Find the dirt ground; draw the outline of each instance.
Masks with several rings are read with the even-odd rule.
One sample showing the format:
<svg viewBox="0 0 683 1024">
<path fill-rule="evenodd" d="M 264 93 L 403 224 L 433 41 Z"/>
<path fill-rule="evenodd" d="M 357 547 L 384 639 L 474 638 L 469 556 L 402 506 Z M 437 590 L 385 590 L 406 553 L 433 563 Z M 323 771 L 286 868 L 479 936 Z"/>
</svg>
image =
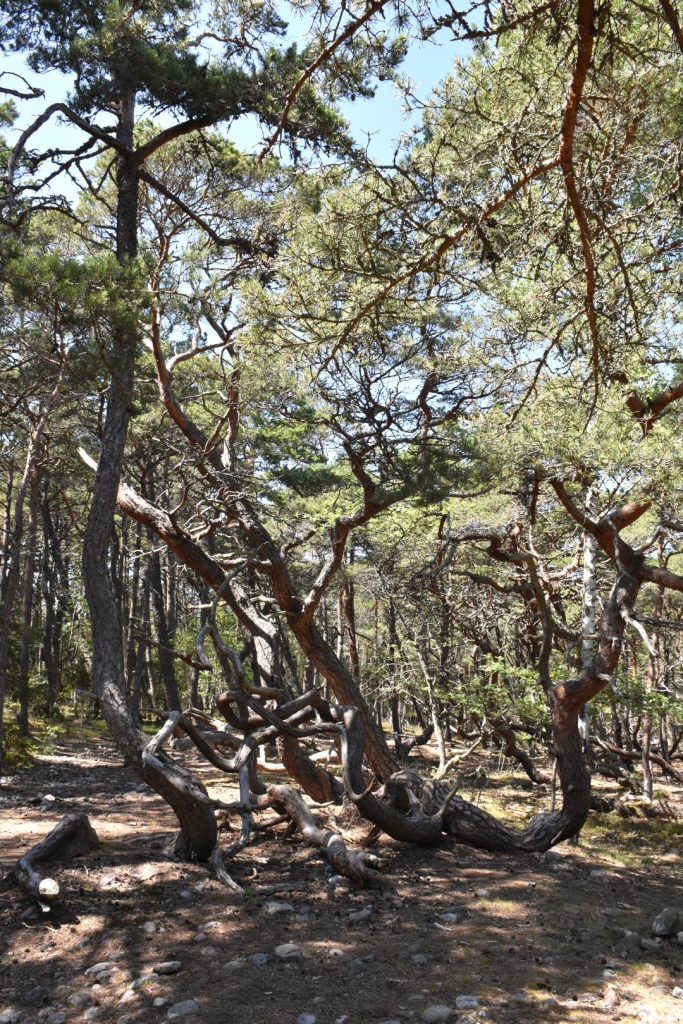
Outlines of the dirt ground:
<svg viewBox="0 0 683 1024">
<path fill-rule="evenodd" d="M 683 806 L 672 789 L 661 790 L 674 812 L 670 819 L 624 821 L 615 815 L 592 815 L 578 848 L 563 844 L 551 858 L 490 855 L 445 841 L 436 851 L 409 848 L 384 838 L 374 848 L 384 862 L 385 889 L 373 892 L 334 882 L 325 860 L 281 827 L 262 834 L 234 861 L 234 875 L 249 891 L 240 903 L 201 866 L 176 863 L 165 852 L 175 819 L 158 798 L 143 787 L 106 742 L 62 741 L 32 767 L 11 775 L 0 792 L 0 1019 L 59 1024 L 91 1020 L 147 1024 L 168 1020 L 169 1006 L 193 998 L 200 1009 L 185 1019 L 210 1024 L 293 1024 L 306 1014 L 318 1024 L 420 1021 L 427 1006 L 442 1003 L 455 1009 L 457 996 L 474 996 L 479 1006 L 456 1011 L 453 1019 L 501 1024 L 597 1024 L 607 1021 L 683 1024 L 683 1000 L 672 993 L 683 984 L 683 948 L 673 940 L 643 950 L 634 936 L 624 939 L 624 928 L 650 941 L 652 920 L 666 906 L 683 909 Z M 8 875 L 12 863 L 73 809 L 85 810 L 102 843 L 99 850 L 51 871 L 63 887 L 58 908 L 39 917 Z M 493 774 L 480 802 L 519 816 L 548 806 L 548 790 L 533 792 L 521 776 Z M 303 958 L 280 962 L 273 953 L 281 943 L 296 943 Z M 167 961 L 180 961 L 177 974 L 155 975 L 150 968 Z M 347 839 L 360 838 L 368 828 L 341 827 Z M 210 769 L 203 778 L 215 790 L 221 782 Z M 263 967 L 248 960 L 256 952 L 268 955 Z M 366 908 L 371 912 L 358 922 L 348 916 Z M 97 973 L 84 973 L 97 963 L 107 963 Z"/>
</svg>

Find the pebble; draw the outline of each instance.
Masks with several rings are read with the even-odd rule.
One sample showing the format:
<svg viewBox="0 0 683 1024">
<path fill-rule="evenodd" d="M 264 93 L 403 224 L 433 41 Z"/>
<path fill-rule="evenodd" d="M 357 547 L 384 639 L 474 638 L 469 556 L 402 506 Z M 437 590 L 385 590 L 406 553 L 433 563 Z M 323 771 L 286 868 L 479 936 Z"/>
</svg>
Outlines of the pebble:
<svg viewBox="0 0 683 1024">
<path fill-rule="evenodd" d="M 194 937 L 193 941 L 199 943 L 206 941 L 207 937 L 205 933 L 204 932 L 200 932 Z"/>
<path fill-rule="evenodd" d="M 199 1006 L 194 999 L 189 999 L 176 1003 L 169 1007 L 167 1014 L 167 1018 L 172 1020 L 194 1015 L 199 1013 Z"/>
<path fill-rule="evenodd" d="M 677 986 L 672 989 L 671 994 L 674 998 L 683 999 L 683 987 Z"/>
<path fill-rule="evenodd" d="M 112 961 L 106 961 L 104 962 L 99 962 L 93 965 L 86 969 L 84 973 L 87 975 L 94 975 L 98 974 L 112 966 Z"/>
<path fill-rule="evenodd" d="M 653 921 L 652 926 L 652 931 L 653 935 L 663 938 L 671 938 L 678 932 L 681 916 L 675 908 L 667 907 L 662 910 Z"/>
<path fill-rule="evenodd" d="M 216 947 L 209 945 L 201 949 L 201 955 L 207 957 L 212 957 L 217 955 L 218 951 Z"/>
<path fill-rule="evenodd" d="M 448 1024 L 453 1020 L 454 1012 L 451 1008 L 443 1004 L 434 1004 L 427 1007 L 422 1013 L 421 1018 L 423 1024 Z"/>
<path fill-rule="evenodd" d="M 340 957 L 344 955 L 344 951 L 340 948 L 336 947 L 331 947 L 328 951 L 328 957 L 332 958 L 336 958 Z"/>
<path fill-rule="evenodd" d="M 479 999 L 469 995 L 458 995 L 455 1000 L 455 1006 L 458 1011 L 464 1011 L 473 1010 L 479 1008 Z"/>
<path fill-rule="evenodd" d="M 153 973 L 159 975 L 172 975 L 178 973 L 182 968 L 182 962 L 178 960 L 172 960 L 159 963 L 151 968 Z"/>
<path fill-rule="evenodd" d="M 457 924 L 460 920 L 460 915 L 456 913 L 452 912 L 448 912 L 437 915 L 437 920 L 444 924 Z"/>
<path fill-rule="evenodd" d="M 606 991 L 603 998 L 603 1005 L 607 1008 L 614 1008 L 621 1002 L 618 991 L 613 986 L 609 986 Z"/>
<path fill-rule="evenodd" d="M 294 911 L 294 906 L 290 903 L 275 901 L 269 901 L 265 903 L 264 910 L 268 916 L 274 916 L 283 913 L 290 913 Z"/>
<path fill-rule="evenodd" d="M 561 863 L 564 859 L 563 855 L 556 851 L 552 850 L 548 850 L 542 855 L 541 860 L 546 863 L 552 864 L 556 864 Z"/>
<path fill-rule="evenodd" d="M 45 1018 L 45 1024 L 63 1024 L 66 1020 L 66 1013 L 62 1011 L 51 1013 L 51 1014 Z"/>
<path fill-rule="evenodd" d="M 157 980 L 157 976 L 154 972 L 146 975 L 140 976 L 131 983 L 130 989 L 135 992 L 141 989 L 151 983 L 155 983 Z"/>
<path fill-rule="evenodd" d="M 274 954 L 277 959 L 288 962 L 299 961 L 303 959 L 303 952 L 301 948 L 294 943 L 285 943 L 277 946 L 274 951 Z"/>
<path fill-rule="evenodd" d="M 92 1001 L 90 993 L 85 991 L 81 991 L 70 995 L 67 999 L 67 1003 L 72 1007 L 76 1009 L 85 1009 Z"/>
<path fill-rule="evenodd" d="M 151 921 L 147 921 L 142 925 L 142 929 L 145 934 L 150 936 L 154 934 L 157 930 L 157 926 L 155 922 Z"/>
<path fill-rule="evenodd" d="M 360 910 L 349 913 L 348 920 L 351 923 L 361 923 L 369 919 L 372 914 L 372 908 L 367 907 Z"/>
<path fill-rule="evenodd" d="M 307 1013 L 303 1013 L 298 1016 L 297 1020 L 297 1024 L 316 1024 L 317 1019 L 315 1015 Z"/>
<path fill-rule="evenodd" d="M 475 891 L 475 893 L 478 897 L 485 898 L 489 897 L 489 890 L 485 888 L 480 888 Z"/>
<path fill-rule="evenodd" d="M 427 959 L 426 955 L 419 953 L 415 953 L 417 954 L 412 954 L 410 958 L 413 963 L 420 966 L 427 964 Z"/>
<path fill-rule="evenodd" d="M 262 967 L 268 964 L 269 960 L 269 956 L 264 953 L 259 952 L 252 955 L 248 958 L 249 962 L 254 966 L 258 967 Z"/>
<path fill-rule="evenodd" d="M 94 1006 L 85 1010 L 83 1015 L 83 1019 L 87 1021 L 94 1020 L 101 1016 L 103 1012 L 103 1008 Z"/>
<path fill-rule="evenodd" d="M 16 1024 L 20 1019 L 22 1015 L 22 1010 L 10 1010 L 0 1014 L 0 1024 Z"/>
<path fill-rule="evenodd" d="M 163 1007 L 167 1005 L 168 1001 L 166 998 L 160 997 L 156 997 L 153 1001 L 153 1007 L 158 1009 Z"/>
<path fill-rule="evenodd" d="M 244 961 L 238 960 L 235 960 L 227 962 L 223 965 L 223 971 L 232 972 L 240 970 L 244 967 Z"/>
<path fill-rule="evenodd" d="M 216 920 L 210 920 L 202 926 L 201 931 L 204 932 L 215 929 L 220 927 L 220 922 Z"/>
</svg>

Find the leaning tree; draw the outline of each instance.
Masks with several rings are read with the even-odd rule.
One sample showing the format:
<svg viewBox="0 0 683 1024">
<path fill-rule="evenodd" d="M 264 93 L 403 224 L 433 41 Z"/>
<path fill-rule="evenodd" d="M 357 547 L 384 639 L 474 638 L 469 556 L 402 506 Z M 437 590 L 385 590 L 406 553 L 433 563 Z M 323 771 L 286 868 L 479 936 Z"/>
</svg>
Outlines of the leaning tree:
<svg viewBox="0 0 683 1024">
<path fill-rule="evenodd" d="M 400 54 L 366 29 L 379 4 L 319 41 L 300 63 L 290 51 L 284 65 L 269 53 L 257 71 L 250 66 L 251 47 L 218 69 L 193 63 L 191 39 L 179 65 L 165 43 L 163 17 L 144 38 L 135 11 L 83 27 L 73 59 L 80 107 L 58 109 L 116 155 L 117 278 L 132 298 L 113 310 L 106 337 L 114 369 L 83 558 L 93 629 L 95 687 L 119 747 L 134 752 L 139 771 L 174 807 L 181 823 L 181 850 L 220 865 L 214 811 L 220 806 L 243 817 L 235 851 L 248 842 L 254 813 L 268 805 L 284 810 L 343 872 L 369 881 L 374 865 L 315 827 L 299 797 L 288 787 L 262 787 L 257 770 L 257 751 L 274 741 L 290 774 L 317 802 L 348 797 L 374 825 L 401 840 L 433 845 L 445 833 L 488 849 L 542 850 L 577 833 L 589 812 L 590 784 L 580 744 L 579 714 L 617 670 L 624 633 L 643 585 L 683 590 L 682 578 L 647 559 L 650 537 L 633 537 L 634 525 L 678 498 L 661 463 L 634 486 L 626 469 L 620 488 L 609 485 L 635 435 L 651 443 L 683 391 L 675 375 L 674 289 L 666 275 L 681 239 L 676 223 L 680 157 L 675 103 L 660 98 L 676 91 L 675 56 L 681 33 L 674 13 L 580 0 L 574 5 L 520 5 L 517 14 L 486 4 L 448 19 L 419 12 L 421 32 L 449 31 L 478 45 L 426 109 L 422 128 L 388 167 L 369 167 L 357 153 L 353 166 L 312 171 L 266 165 L 283 133 L 305 142 L 346 143 L 329 109 L 317 104 L 310 83 L 327 64 L 351 92 L 380 49 L 386 66 Z M 321 610 L 354 534 L 393 508 L 443 508 L 494 482 L 520 492 L 520 507 L 502 527 L 472 522 L 444 536 L 439 558 L 449 564 L 465 544 L 485 544 L 489 558 L 522 574 L 536 630 L 535 668 L 549 708 L 564 803 L 516 833 L 441 785 L 400 769 L 361 694 L 357 666 L 344 664 L 321 628 Z M 206 665 L 209 639 L 229 686 L 216 702 L 228 727 L 192 713 L 173 712 L 151 744 L 135 729 L 126 700 L 123 646 L 108 579 L 107 550 L 114 504 L 160 539 L 216 595 L 197 642 L 197 658 Z M 553 498 L 610 562 L 615 577 L 577 675 L 562 667 L 549 577 L 543 571 L 532 533 L 540 494 Z M 162 407 L 186 447 L 191 470 L 176 507 L 166 508 L 121 480 L 136 355 L 144 341 L 150 353 Z M 223 118 L 228 103 L 233 114 L 251 111 L 272 127 L 244 188 L 263 193 L 260 215 L 230 194 L 231 156 L 205 130 Z M 610 423 L 627 434 L 611 463 L 577 443 L 572 451 L 545 442 L 535 422 L 547 394 L 565 411 L 564 434 L 574 438 Z M 163 749 L 179 731 L 216 767 L 239 778 L 240 799 L 222 805 Z M 197 174 L 157 177 L 152 160 L 198 133 Z M 151 109 L 184 110 L 188 119 L 154 134 L 146 125 L 133 135 L 133 102 L 140 94 Z M 341 749 L 344 785 L 307 755 L 302 743 L 311 736 L 332 736 Z M 155 230 L 138 261 L 139 183 L 168 203 L 141 211 Z M 293 644 L 327 683 L 335 701 L 300 686 Z M 220 604 L 228 608 L 249 644 L 242 656 L 225 641 L 216 618 Z M 194 258 L 206 246 L 187 287 L 168 288 L 180 258 Z M 187 383 L 193 365 L 209 376 L 217 399 L 208 402 Z M 21 11 L 8 4 L 21 43 L 37 28 Z M 606 506 L 586 507 L 574 489 L 589 480 Z M 93 115 L 115 106 L 117 132 L 95 126 Z M 513 443 L 495 448 L 500 425 L 514 425 Z M 162 89 L 150 71 L 170 73 Z M 184 68 L 180 94 L 168 90 Z M 146 59 L 132 60 L 143 37 Z M 15 185 L 11 203 L 26 201 Z"/>
</svg>

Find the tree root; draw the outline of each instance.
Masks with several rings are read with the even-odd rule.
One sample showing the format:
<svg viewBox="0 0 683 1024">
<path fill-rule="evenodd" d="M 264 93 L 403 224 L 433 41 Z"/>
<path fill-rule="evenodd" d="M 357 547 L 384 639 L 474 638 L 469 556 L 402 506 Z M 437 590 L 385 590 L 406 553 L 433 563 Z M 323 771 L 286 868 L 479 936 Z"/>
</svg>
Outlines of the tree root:
<svg viewBox="0 0 683 1024">
<path fill-rule="evenodd" d="M 87 815 L 79 812 L 74 812 L 66 815 L 48 835 L 18 860 L 13 870 L 14 875 L 19 885 L 32 897 L 36 900 L 44 912 L 48 912 L 61 891 L 58 883 L 53 877 L 44 877 L 35 869 L 34 865 L 48 860 L 68 860 L 89 852 L 99 846 L 99 839 L 91 826 Z"/>
</svg>

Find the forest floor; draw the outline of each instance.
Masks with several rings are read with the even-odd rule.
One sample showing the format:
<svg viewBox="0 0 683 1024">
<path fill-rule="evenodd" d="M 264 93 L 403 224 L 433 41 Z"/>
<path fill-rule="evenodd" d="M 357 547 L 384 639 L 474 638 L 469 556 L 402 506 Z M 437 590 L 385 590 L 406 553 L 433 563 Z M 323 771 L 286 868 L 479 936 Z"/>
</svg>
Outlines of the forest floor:
<svg viewBox="0 0 683 1024">
<path fill-rule="evenodd" d="M 639 820 L 592 814 L 578 846 L 560 845 L 549 858 L 489 854 L 445 841 L 437 850 L 410 848 L 383 837 L 374 848 L 384 862 L 385 888 L 375 892 L 330 882 L 331 871 L 319 854 L 280 828 L 261 834 L 233 862 L 234 877 L 250 891 L 240 902 L 201 866 L 176 863 L 164 852 L 175 821 L 167 807 L 138 781 L 104 739 L 62 739 L 31 766 L 6 777 L 0 796 L 0 1021 L 58 1024 L 87 1021 L 151 1024 L 172 1019 L 168 1010 L 183 1000 L 196 1000 L 187 1024 L 334 1024 L 421 1021 L 428 1006 L 450 1006 L 454 1020 L 514 1024 L 600 1024 L 607 1021 L 683 1024 L 683 948 L 673 939 L 652 946 L 651 921 L 666 906 L 683 910 L 683 794 L 658 780 L 658 791 L 672 816 Z M 85 810 L 102 843 L 99 850 L 52 870 L 63 888 L 59 906 L 39 917 L 7 875 L 13 863 L 71 810 Z M 519 819 L 548 805 L 548 789 L 533 790 L 521 775 L 495 772 L 491 763 L 479 804 Z M 208 787 L 225 795 L 224 779 L 210 769 L 201 772 Z M 358 840 L 369 830 L 366 824 L 340 825 L 347 840 Z M 279 960 L 273 951 L 282 943 L 295 944 L 294 959 Z M 155 974 L 154 966 L 171 960 L 180 963 L 175 974 Z M 486 764 L 485 755 L 474 754 L 470 764 Z M 600 781 L 604 796 L 616 789 Z M 355 922 L 349 915 L 368 909 Z"/>
</svg>

